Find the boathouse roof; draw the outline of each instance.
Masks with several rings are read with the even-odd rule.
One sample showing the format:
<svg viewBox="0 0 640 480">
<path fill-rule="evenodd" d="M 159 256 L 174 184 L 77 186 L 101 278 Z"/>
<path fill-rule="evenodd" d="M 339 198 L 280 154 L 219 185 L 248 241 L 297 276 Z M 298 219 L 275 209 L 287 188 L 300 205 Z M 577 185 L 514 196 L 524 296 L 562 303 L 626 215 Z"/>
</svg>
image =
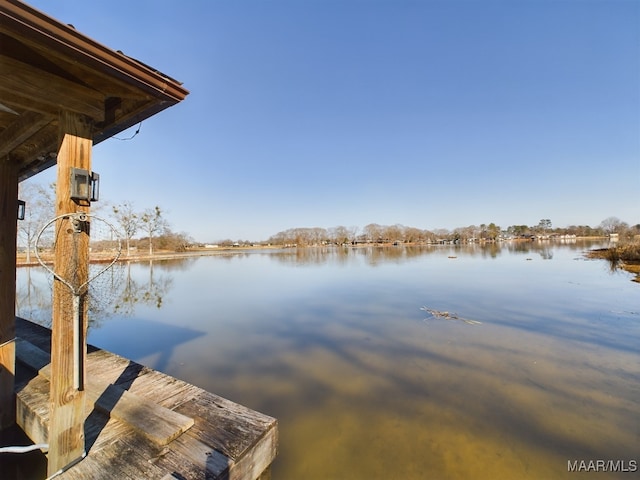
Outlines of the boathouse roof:
<svg viewBox="0 0 640 480">
<path fill-rule="evenodd" d="M 189 93 L 178 81 L 119 51 L 113 50 L 80 33 L 71 25 L 65 24 L 17 0 L 3 0 L 0 4 L 0 156 L 18 164 L 18 175 L 20 182 L 54 165 L 58 146 L 58 112 L 64 110 L 87 116 L 93 125 L 93 144 L 97 144 L 165 109 L 182 101 Z"/>
</svg>

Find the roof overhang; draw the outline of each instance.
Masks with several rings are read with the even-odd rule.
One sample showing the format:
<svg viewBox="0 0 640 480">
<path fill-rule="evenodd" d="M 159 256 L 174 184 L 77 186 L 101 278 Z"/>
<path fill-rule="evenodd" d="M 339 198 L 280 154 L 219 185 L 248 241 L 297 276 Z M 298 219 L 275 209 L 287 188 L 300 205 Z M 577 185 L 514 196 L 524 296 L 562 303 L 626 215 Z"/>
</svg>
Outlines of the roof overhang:
<svg viewBox="0 0 640 480">
<path fill-rule="evenodd" d="M 17 0 L 1 0 L 0 5 L 0 160 L 18 163 L 19 179 L 23 180 L 55 164 L 58 144 L 58 116 L 61 111 L 68 111 L 87 117 L 93 126 L 93 143 L 97 144 L 183 100 L 189 93 L 178 81 L 118 51 L 112 50 L 76 31 L 74 27 L 64 24 Z"/>
</svg>

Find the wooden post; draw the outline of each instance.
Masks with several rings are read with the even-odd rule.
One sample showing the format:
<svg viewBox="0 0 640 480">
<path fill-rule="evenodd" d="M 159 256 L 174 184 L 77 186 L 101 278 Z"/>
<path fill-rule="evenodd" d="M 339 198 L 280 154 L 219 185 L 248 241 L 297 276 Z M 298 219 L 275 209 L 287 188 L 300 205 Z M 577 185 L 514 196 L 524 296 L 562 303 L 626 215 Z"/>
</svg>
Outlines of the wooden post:
<svg viewBox="0 0 640 480">
<path fill-rule="evenodd" d="M 82 458 L 85 454 L 84 437 L 85 404 L 84 385 L 84 373 L 80 374 L 80 387 L 75 388 L 74 359 L 77 354 L 74 348 L 74 334 L 73 293 L 68 286 L 58 280 L 54 280 L 53 290 L 50 412 L 48 474 L 52 475 Z M 57 158 L 56 216 L 71 213 L 90 211 L 88 205 L 79 205 L 70 198 L 71 167 L 91 170 L 91 122 L 83 116 L 62 111 L 59 117 L 60 133 L 60 145 Z M 71 227 L 72 221 L 68 220 L 57 220 L 54 257 L 54 270 L 61 278 L 75 286 L 83 284 L 88 279 L 89 228 L 84 228 L 81 233 L 76 233 Z M 80 361 L 81 373 L 86 359 L 86 338 L 87 324 L 85 292 L 81 292 L 80 305 L 80 343 L 82 350 Z"/>
<path fill-rule="evenodd" d="M 0 159 L 0 430 L 10 426 L 15 423 L 15 404 L 14 387 L 15 365 L 15 305 L 16 283 L 16 246 L 17 224 L 17 202 L 18 188 L 17 165 L 8 159 Z"/>
</svg>

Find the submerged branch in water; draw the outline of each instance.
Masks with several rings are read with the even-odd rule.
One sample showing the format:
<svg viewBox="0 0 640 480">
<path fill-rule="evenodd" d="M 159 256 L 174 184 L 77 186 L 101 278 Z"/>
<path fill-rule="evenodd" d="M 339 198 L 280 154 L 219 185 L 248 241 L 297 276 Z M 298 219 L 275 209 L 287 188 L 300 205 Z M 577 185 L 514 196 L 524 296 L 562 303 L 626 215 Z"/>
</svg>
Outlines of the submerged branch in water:
<svg viewBox="0 0 640 480">
<path fill-rule="evenodd" d="M 446 320 L 459 320 L 471 325 L 477 325 L 483 322 L 463 318 L 454 313 L 451 313 L 447 311 L 441 311 L 430 309 L 424 306 L 419 309 L 425 311 L 435 318 L 442 318 Z"/>
</svg>

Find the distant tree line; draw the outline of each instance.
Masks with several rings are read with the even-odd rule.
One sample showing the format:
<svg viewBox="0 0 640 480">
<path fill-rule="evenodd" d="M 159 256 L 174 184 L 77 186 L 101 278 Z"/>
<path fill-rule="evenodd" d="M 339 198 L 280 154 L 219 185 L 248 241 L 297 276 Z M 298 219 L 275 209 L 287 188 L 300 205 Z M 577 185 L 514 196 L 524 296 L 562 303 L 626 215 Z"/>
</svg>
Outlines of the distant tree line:
<svg viewBox="0 0 640 480">
<path fill-rule="evenodd" d="M 504 229 L 494 223 L 458 227 L 452 230 L 442 229 L 428 230 L 396 224 L 390 225 L 368 224 L 364 228 L 339 226 L 330 228 L 313 227 L 307 228 L 291 228 L 271 236 L 267 242 L 276 245 L 290 245 L 303 246 L 335 244 L 381 243 L 426 243 L 451 242 L 455 243 L 490 242 L 508 238 L 519 238 L 524 239 L 554 237 L 564 235 L 580 237 L 597 236 L 606 236 L 617 233 L 621 240 L 631 240 L 640 235 L 640 224 L 631 226 L 615 217 L 608 217 L 596 227 L 583 225 L 553 228 L 551 219 L 541 219 L 537 225 L 512 225 Z"/>
<path fill-rule="evenodd" d="M 501 238 L 515 238 L 550 237 L 562 235 L 574 235 L 578 237 L 618 235 L 620 241 L 630 241 L 640 236 L 640 224 L 630 225 L 613 216 L 605 219 L 598 226 L 578 225 L 554 228 L 550 219 L 541 219 L 537 225 L 513 225 L 503 228 L 494 223 L 458 227 L 452 230 L 442 229 L 429 230 L 397 224 L 389 225 L 369 224 L 362 228 L 354 226 L 338 226 L 329 228 L 315 227 L 298 227 L 279 232 L 262 242 L 254 242 L 247 240 L 224 240 L 217 243 L 222 246 L 247 246 L 259 244 L 308 246 L 316 245 L 341 244 L 435 243 L 442 242 L 464 243 L 475 242 L 494 242 Z M 111 221 L 120 233 L 127 253 L 134 249 L 147 251 L 151 254 L 156 249 L 180 252 L 196 244 L 189 234 L 183 232 L 177 233 L 172 230 L 159 206 L 137 210 L 129 200 L 120 204 L 110 206 L 101 201 L 93 211 L 97 214 L 109 210 L 106 215 L 101 215 Z M 18 223 L 19 243 L 26 252 L 29 260 L 38 232 L 54 215 L 54 185 L 44 186 L 26 183 L 21 185 L 20 197 L 27 202 L 26 218 Z"/>
</svg>

